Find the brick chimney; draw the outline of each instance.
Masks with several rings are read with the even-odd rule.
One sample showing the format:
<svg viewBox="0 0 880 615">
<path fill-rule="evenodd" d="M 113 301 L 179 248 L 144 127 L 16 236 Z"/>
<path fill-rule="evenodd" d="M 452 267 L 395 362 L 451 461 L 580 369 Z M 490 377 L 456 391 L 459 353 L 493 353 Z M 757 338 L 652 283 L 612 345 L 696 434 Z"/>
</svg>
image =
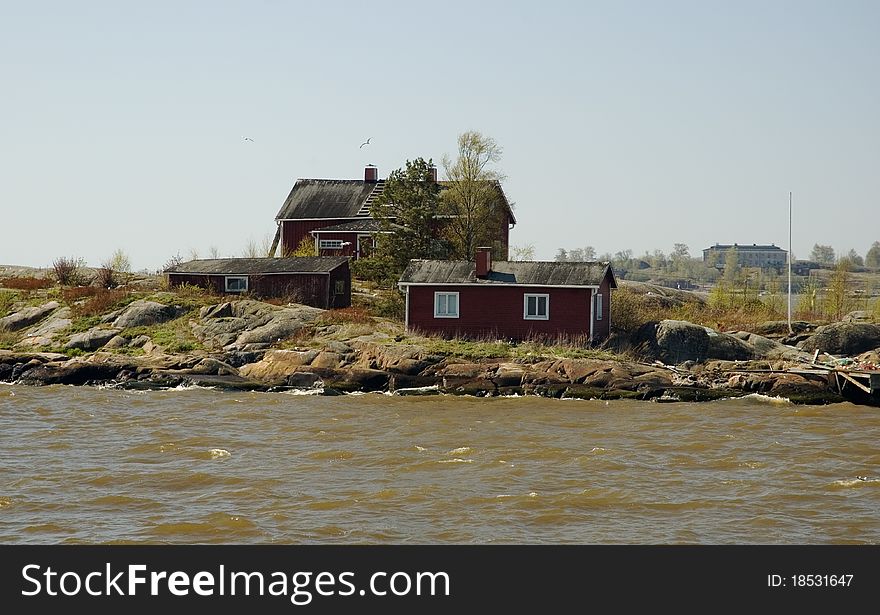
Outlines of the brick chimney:
<svg viewBox="0 0 880 615">
<path fill-rule="evenodd" d="M 476 278 L 486 278 L 491 270 L 491 247 L 476 247 Z"/>
<path fill-rule="evenodd" d="M 435 184 L 438 180 L 438 174 L 437 169 L 435 166 L 431 166 L 430 168 L 429 166 L 430 181 L 434 182 Z"/>
<path fill-rule="evenodd" d="M 366 165 L 364 173 L 364 181 L 374 183 L 378 181 L 378 168 L 372 165 Z"/>
</svg>

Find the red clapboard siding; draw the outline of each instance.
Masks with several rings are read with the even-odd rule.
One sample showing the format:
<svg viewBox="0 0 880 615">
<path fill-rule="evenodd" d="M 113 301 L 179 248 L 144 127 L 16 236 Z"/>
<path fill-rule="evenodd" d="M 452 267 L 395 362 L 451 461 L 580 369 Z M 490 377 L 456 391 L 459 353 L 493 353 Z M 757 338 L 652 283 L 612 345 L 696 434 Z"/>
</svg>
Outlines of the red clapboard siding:
<svg viewBox="0 0 880 615">
<path fill-rule="evenodd" d="M 496 335 L 500 338 L 525 339 L 538 336 L 555 337 L 559 335 L 576 336 L 590 336 L 590 310 L 591 288 L 579 288 L 476 286 L 409 286 L 409 327 L 414 330 L 466 336 Z M 434 292 L 459 292 L 459 319 L 434 318 Z M 523 319 L 524 303 L 524 294 L 549 294 L 549 320 L 527 320 Z"/>
<path fill-rule="evenodd" d="M 282 221 L 282 254 L 291 253 L 296 250 L 303 238 L 308 237 L 309 241 L 314 241 L 314 236 L 310 235 L 311 231 L 352 221 L 351 219 L 323 219 L 321 220 L 286 220 Z"/>
<path fill-rule="evenodd" d="M 329 276 L 325 274 L 280 274 L 266 275 L 252 274 L 248 275 L 248 295 L 265 298 L 275 297 L 288 299 L 294 302 L 321 308 L 338 307 L 347 307 L 350 303 L 350 279 L 347 268 L 340 267 Z M 218 294 L 228 294 L 225 290 L 225 275 L 208 275 L 169 273 L 169 285 L 173 287 L 185 284 L 195 285 L 212 290 Z M 334 294 L 335 287 L 331 287 L 328 295 L 328 278 L 347 279 L 345 294 L 341 297 Z"/>
</svg>

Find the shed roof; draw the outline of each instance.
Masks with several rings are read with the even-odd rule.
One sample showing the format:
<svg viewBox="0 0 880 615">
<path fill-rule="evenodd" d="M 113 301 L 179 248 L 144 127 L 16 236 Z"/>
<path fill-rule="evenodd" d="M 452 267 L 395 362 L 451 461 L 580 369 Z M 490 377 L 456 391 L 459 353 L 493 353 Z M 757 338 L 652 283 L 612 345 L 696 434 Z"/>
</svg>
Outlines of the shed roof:
<svg viewBox="0 0 880 615">
<path fill-rule="evenodd" d="M 525 261 L 493 261 L 487 278 L 476 278 L 474 262 L 467 261 L 411 260 L 399 281 L 400 285 L 416 284 L 421 285 L 466 284 L 489 285 L 577 286 L 599 286 L 606 275 L 611 275 L 611 286 L 616 289 L 616 282 L 609 262 L 547 262 Z"/>
<path fill-rule="evenodd" d="M 327 256 L 329 257 L 296 257 L 274 258 L 245 258 L 203 259 L 188 261 L 167 269 L 165 273 L 228 275 L 263 274 L 302 273 L 328 273 L 349 261 L 347 257 Z"/>
</svg>

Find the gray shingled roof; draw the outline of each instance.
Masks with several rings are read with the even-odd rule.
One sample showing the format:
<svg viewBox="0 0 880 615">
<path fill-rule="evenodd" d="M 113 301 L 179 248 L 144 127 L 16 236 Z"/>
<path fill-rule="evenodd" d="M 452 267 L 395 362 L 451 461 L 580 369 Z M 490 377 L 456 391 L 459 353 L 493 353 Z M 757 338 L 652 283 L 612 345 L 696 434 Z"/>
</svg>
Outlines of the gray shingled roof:
<svg viewBox="0 0 880 615">
<path fill-rule="evenodd" d="M 412 260 L 400 278 L 399 284 L 430 284 L 434 285 L 453 284 L 506 284 L 552 286 L 598 286 L 606 274 L 610 272 L 612 287 L 617 287 L 609 262 L 577 262 L 493 261 L 491 271 L 486 279 L 476 279 L 474 262 L 464 261 Z"/>
<path fill-rule="evenodd" d="M 357 220 L 327 227 L 317 229 L 312 233 L 359 232 L 378 232 L 384 230 L 383 221 L 371 218 L 365 218 L 367 219 Z M 395 224 L 391 224 L 392 229 L 399 229 L 404 227 Z"/>
<path fill-rule="evenodd" d="M 328 273 L 348 261 L 347 257 L 337 257 L 298 257 L 276 258 L 237 258 L 192 260 L 167 269 L 166 273 L 228 275 L 294 273 Z"/>
<path fill-rule="evenodd" d="M 358 180 L 298 179 L 275 219 L 344 218 L 356 217 L 364 202 L 377 185 L 376 183 Z"/>
<path fill-rule="evenodd" d="M 369 214 L 359 216 L 363 205 L 375 187 L 378 196 L 384 188 L 384 182 L 367 182 L 363 180 L 299 179 L 294 185 L 284 204 L 276 216 L 276 220 L 293 219 L 321 219 L 369 217 Z M 496 186 L 512 222 L 516 224 L 516 220 L 507 198 L 500 183 L 495 181 Z M 440 181 L 441 187 L 446 188 L 451 184 L 446 181 Z"/>
</svg>

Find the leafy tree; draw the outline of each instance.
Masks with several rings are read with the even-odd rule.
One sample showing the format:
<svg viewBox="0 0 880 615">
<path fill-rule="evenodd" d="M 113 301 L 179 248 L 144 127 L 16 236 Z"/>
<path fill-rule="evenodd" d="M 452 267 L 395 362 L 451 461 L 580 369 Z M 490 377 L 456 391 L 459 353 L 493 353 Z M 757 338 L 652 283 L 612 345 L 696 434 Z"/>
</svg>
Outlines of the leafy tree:
<svg viewBox="0 0 880 615">
<path fill-rule="evenodd" d="M 501 159 L 502 150 L 495 140 L 475 131 L 468 131 L 458 136 L 458 154 L 456 160 L 444 155 L 443 165 L 449 183 L 441 198 L 443 213 L 449 217 L 444 231 L 450 242 L 453 257 L 464 260 L 472 260 L 477 246 L 491 245 L 500 258 L 507 258 L 507 246 L 496 244 L 497 229 L 502 226 L 506 212 L 499 204 L 498 183 L 504 178 L 501 173 L 490 167 Z"/>
<path fill-rule="evenodd" d="M 307 257 L 316 256 L 317 252 L 315 246 L 315 242 L 311 235 L 304 236 L 297 247 L 289 256 L 300 257 Z"/>
<path fill-rule="evenodd" d="M 833 247 L 826 245 L 815 244 L 810 254 L 810 260 L 823 264 L 832 265 L 835 263 L 835 253 Z"/>
<path fill-rule="evenodd" d="M 880 241 L 875 241 L 866 254 L 864 261 L 865 266 L 876 269 L 880 268 Z"/>
<path fill-rule="evenodd" d="M 440 206 L 440 187 L 432 178 L 433 161 L 418 158 L 412 161 L 407 161 L 405 167 L 392 172 L 387 179 L 382 194 L 377 197 L 371 208 L 371 215 L 381 222 L 383 233 L 377 238 L 377 247 L 368 258 L 359 259 L 354 271 L 357 276 L 374 281 L 384 286 L 393 284 L 412 259 L 446 259 L 450 253 L 448 243 L 439 237 L 441 231 Z"/>
<path fill-rule="evenodd" d="M 559 248 L 555 257 L 555 261 L 560 262 L 567 262 L 569 259 L 567 250 L 563 248 Z"/>
<path fill-rule="evenodd" d="M 840 320 L 845 314 L 849 312 L 852 302 L 848 295 L 850 278 L 850 267 L 851 265 L 847 259 L 841 259 L 836 268 L 830 280 L 826 303 L 826 315 L 835 320 Z"/>
<path fill-rule="evenodd" d="M 740 269 L 738 256 L 736 248 L 732 247 L 727 250 L 725 255 L 724 276 L 724 281 L 732 288 L 736 286 L 738 276 Z"/>
</svg>

